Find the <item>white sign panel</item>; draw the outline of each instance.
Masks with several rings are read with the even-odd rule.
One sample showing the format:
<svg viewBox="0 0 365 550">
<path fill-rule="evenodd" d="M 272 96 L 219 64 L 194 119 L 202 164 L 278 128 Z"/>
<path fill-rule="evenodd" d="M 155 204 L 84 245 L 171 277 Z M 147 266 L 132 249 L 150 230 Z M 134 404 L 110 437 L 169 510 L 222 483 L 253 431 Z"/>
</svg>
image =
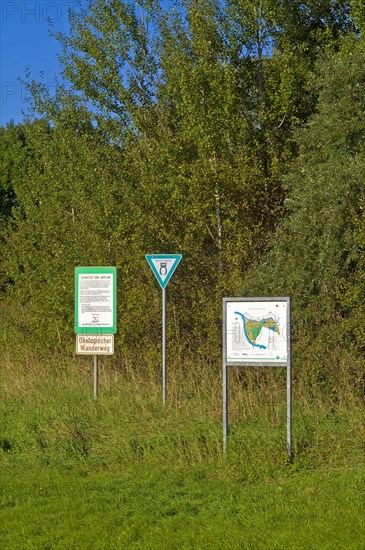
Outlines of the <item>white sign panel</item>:
<svg viewBox="0 0 365 550">
<path fill-rule="evenodd" d="M 159 274 L 160 280 L 164 283 L 175 263 L 175 259 L 170 259 L 152 258 L 152 260 L 151 260 L 156 272 Z"/>
<path fill-rule="evenodd" d="M 77 314 L 77 327 L 80 329 L 88 327 L 96 327 L 106 329 L 114 329 L 109 332 L 114 332 L 115 317 L 114 312 L 114 305 L 115 301 L 114 294 L 115 281 L 114 280 L 115 274 L 111 272 L 98 272 L 76 272 L 77 282 L 76 280 L 77 296 L 76 308 Z M 76 268 L 81 270 L 83 268 Z"/>
<path fill-rule="evenodd" d="M 111 335 L 105 334 L 100 335 L 86 334 L 88 335 L 76 334 L 76 354 L 93 355 L 112 355 L 114 352 L 114 336 L 112 333 Z"/>
<path fill-rule="evenodd" d="M 288 298 L 271 298 L 233 299 L 225 298 L 224 302 L 225 332 L 225 365 L 275 365 L 279 366 L 286 365 L 288 361 L 290 337 L 289 331 L 290 317 L 290 307 Z"/>
</svg>

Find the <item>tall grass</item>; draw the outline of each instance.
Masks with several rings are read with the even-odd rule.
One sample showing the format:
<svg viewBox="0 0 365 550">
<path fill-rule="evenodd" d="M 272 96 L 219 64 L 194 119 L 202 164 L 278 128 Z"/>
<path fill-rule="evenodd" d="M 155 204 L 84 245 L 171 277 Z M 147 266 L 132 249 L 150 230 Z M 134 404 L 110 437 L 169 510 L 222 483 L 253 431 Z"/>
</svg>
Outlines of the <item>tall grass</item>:
<svg viewBox="0 0 365 550">
<path fill-rule="evenodd" d="M 28 349 L 18 357 L 7 349 L 2 356 L 2 375 L 3 397 L 1 408 L 1 437 L 2 457 L 6 464 L 50 467 L 87 472 L 107 469 L 113 471 L 143 465 L 164 464 L 170 467 L 200 466 L 232 479 L 254 480 L 259 477 L 270 478 L 300 469 L 353 468 L 362 464 L 363 414 L 361 402 L 349 392 L 336 396 L 308 393 L 301 384 L 293 385 L 293 437 L 295 458 L 293 464 L 288 466 L 286 456 L 286 396 L 285 369 L 229 369 L 230 430 L 227 457 L 222 454 L 222 383 L 220 367 L 187 361 L 183 363 L 170 361 L 168 365 L 168 397 L 166 406 L 162 406 L 161 368 L 158 360 L 147 363 L 114 358 L 99 358 L 99 397 L 93 402 L 93 357 L 76 357 L 54 356 L 40 360 Z"/>
</svg>

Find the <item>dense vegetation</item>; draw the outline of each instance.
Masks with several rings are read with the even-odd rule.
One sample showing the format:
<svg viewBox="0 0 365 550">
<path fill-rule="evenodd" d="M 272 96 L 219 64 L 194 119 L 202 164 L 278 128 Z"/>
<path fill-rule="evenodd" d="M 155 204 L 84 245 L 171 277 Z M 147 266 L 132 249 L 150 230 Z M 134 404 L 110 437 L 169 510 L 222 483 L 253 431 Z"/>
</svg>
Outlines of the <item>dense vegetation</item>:
<svg viewBox="0 0 365 550">
<path fill-rule="evenodd" d="M 363 411 L 365 319 L 365 9 L 362 0 L 220 0 L 139 1 L 91 0 L 83 10 L 70 13 L 71 33 L 61 37 L 63 70 L 55 95 L 28 74 L 27 85 L 32 98 L 30 116 L 21 123 L 0 127 L 0 351 L 3 391 L 0 445 L 4 476 L 4 548 L 344 548 L 363 549 Z M 221 441 L 221 309 L 223 296 L 271 296 L 291 296 L 293 305 L 293 438 L 294 462 L 287 463 L 285 447 L 285 373 L 283 369 L 230 369 L 230 436 L 227 456 L 223 457 Z M 118 327 L 115 356 L 101 360 L 99 398 L 92 400 L 91 359 L 74 356 L 74 267 L 83 265 L 115 265 L 118 270 Z M 160 403 L 161 293 L 144 257 L 148 253 L 180 253 L 184 256 L 168 288 L 168 398 L 165 408 Z"/>
<path fill-rule="evenodd" d="M 68 36 L 57 36 L 62 43 L 65 85 L 60 84 L 53 97 L 41 83 L 27 79 L 37 117 L 1 128 L 1 276 L 2 316 L 8 342 L 25 340 L 33 346 L 73 350 L 73 270 L 76 265 L 117 265 L 119 276 L 118 350 L 128 357 L 137 350 L 153 358 L 159 341 L 160 295 L 143 256 L 147 253 L 168 252 L 183 253 L 183 263 L 169 288 L 169 343 L 181 358 L 192 354 L 215 362 L 219 357 L 221 296 L 229 295 L 291 295 L 294 303 L 296 338 L 309 341 L 316 357 L 319 350 L 349 351 L 355 359 L 363 351 L 364 333 L 364 106 L 365 52 L 363 36 L 364 12 L 361 2 L 232 1 L 226 2 L 190 1 L 163 8 L 155 1 L 138 3 L 101 0 L 70 16 L 71 28 Z M 351 381 L 359 387 L 359 371 L 355 369 Z"/>
</svg>

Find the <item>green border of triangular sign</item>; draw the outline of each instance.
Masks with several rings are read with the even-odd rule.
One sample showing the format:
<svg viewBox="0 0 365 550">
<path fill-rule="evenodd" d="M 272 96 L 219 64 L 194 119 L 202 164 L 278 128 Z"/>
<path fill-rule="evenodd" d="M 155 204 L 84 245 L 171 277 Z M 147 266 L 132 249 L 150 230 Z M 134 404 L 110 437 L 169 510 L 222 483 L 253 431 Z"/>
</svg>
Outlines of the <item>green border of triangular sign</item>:
<svg viewBox="0 0 365 550">
<path fill-rule="evenodd" d="M 149 264 L 161 288 L 164 289 L 167 285 L 173 274 L 176 268 L 182 257 L 182 254 L 150 254 L 145 256 L 145 257 Z M 153 260 L 158 260 L 161 259 L 173 259 L 175 260 L 171 267 L 169 272 L 164 280 L 161 279 L 160 275 L 156 269 Z"/>
</svg>

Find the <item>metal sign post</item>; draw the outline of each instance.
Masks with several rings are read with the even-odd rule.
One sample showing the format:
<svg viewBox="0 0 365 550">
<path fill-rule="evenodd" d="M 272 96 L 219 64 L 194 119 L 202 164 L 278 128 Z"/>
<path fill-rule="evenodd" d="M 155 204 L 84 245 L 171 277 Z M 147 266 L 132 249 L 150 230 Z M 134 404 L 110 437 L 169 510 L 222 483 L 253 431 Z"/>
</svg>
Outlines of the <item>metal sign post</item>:
<svg viewBox="0 0 365 550">
<path fill-rule="evenodd" d="M 164 287 L 162 290 L 162 362 L 163 396 L 163 403 L 165 406 L 166 400 L 166 290 Z"/>
<path fill-rule="evenodd" d="M 94 355 L 94 400 L 96 400 L 98 393 L 98 356 L 96 355 Z"/>
<path fill-rule="evenodd" d="M 182 257 L 180 254 L 156 254 L 152 255 L 146 255 L 146 258 L 157 280 L 162 289 L 162 392 L 163 404 L 166 405 L 166 390 L 167 386 L 166 379 L 166 287 Z"/>
<path fill-rule="evenodd" d="M 291 320 L 290 297 L 273 297 L 245 298 L 223 298 L 223 451 L 226 453 L 228 432 L 228 366 L 262 366 L 287 367 L 287 451 L 289 460 L 292 461 L 292 417 L 291 364 Z"/>
<path fill-rule="evenodd" d="M 289 462 L 291 462 L 293 457 L 292 454 L 292 379 L 291 375 L 292 373 L 291 368 L 292 370 L 291 361 L 291 337 L 289 333 L 288 345 L 288 352 L 287 375 L 287 450 Z M 289 328 L 289 332 L 290 334 L 290 326 Z"/>
<path fill-rule="evenodd" d="M 116 267 L 76 267 L 75 272 L 75 322 L 76 344 L 76 354 L 94 356 L 94 401 L 98 394 L 98 355 L 112 355 L 114 351 L 114 334 L 116 330 L 117 317 L 116 312 Z"/>
<path fill-rule="evenodd" d="M 227 444 L 228 426 L 228 370 L 227 366 L 223 363 L 223 452 L 226 453 Z"/>
</svg>

